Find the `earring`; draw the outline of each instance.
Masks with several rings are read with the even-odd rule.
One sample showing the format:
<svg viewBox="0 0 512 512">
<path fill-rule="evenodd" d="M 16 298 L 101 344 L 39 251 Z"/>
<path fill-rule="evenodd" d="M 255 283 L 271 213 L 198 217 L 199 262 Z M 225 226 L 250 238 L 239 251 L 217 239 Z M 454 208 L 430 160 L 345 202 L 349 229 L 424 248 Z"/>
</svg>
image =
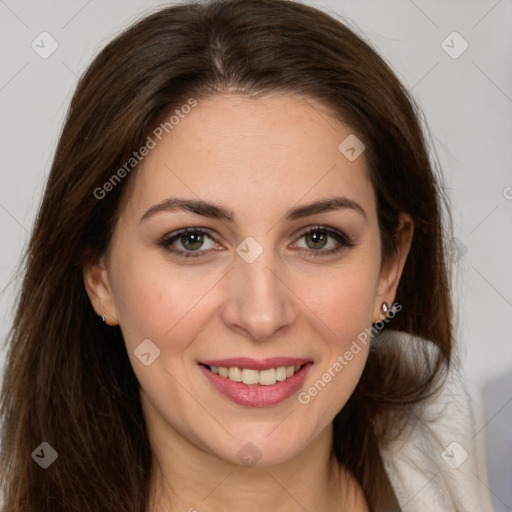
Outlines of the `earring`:
<svg viewBox="0 0 512 512">
<path fill-rule="evenodd" d="M 106 315 L 104 314 L 102 314 L 101 318 L 104 323 L 106 323 Z"/>
<path fill-rule="evenodd" d="M 386 302 L 383 302 L 381 306 L 381 309 L 386 317 L 388 316 L 389 307 L 388 306 Z"/>
</svg>

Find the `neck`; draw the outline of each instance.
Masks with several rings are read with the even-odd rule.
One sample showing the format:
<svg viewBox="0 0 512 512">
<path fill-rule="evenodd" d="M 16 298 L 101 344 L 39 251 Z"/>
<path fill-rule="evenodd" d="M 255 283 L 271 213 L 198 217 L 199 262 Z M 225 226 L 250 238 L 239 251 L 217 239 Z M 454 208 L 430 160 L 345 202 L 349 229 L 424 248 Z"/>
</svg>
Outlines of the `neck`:
<svg viewBox="0 0 512 512">
<path fill-rule="evenodd" d="M 266 510 L 279 511 L 334 510 L 368 511 L 361 488 L 352 477 L 338 465 L 331 454 L 332 440 L 332 423 L 319 436 L 292 459 L 278 465 L 247 467 L 231 463 L 202 450 L 168 428 L 164 429 L 154 428 L 150 432 L 150 438 L 153 449 L 154 460 L 149 512 L 166 512 L 183 511 L 194 512 L 225 511 L 248 512 Z"/>
</svg>

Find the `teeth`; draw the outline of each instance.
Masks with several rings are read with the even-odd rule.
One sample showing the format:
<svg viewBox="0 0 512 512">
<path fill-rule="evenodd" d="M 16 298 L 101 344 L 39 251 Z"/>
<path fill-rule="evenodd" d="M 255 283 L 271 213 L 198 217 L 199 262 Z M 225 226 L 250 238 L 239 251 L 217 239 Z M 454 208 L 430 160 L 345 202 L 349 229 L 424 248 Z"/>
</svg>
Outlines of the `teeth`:
<svg viewBox="0 0 512 512">
<path fill-rule="evenodd" d="M 240 368 L 234 367 L 230 367 L 228 373 L 228 378 L 233 381 L 237 382 L 241 382 L 242 380 L 242 372 Z"/>
<path fill-rule="evenodd" d="M 286 380 L 287 376 L 286 367 L 280 367 L 276 369 L 276 380 L 278 381 L 282 381 Z"/>
<path fill-rule="evenodd" d="M 258 384 L 259 382 L 259 374 L 258 370 L 248 369 L 243 369 L 241 373 L 242 373 L 242 382 L 245 384 Z"/>
<path fill-rule="evenodd" d="M 259 378 L 259 383 L 262 385 L 271 385 L 276 383 L 276 370 L 272 368 L 272 369 L 263 370 L 258 373 L 260 373 Z"/>
<path fill-rule="evenodd" d="M 258 384 L 263 385 L 274 385 L 277 381 L 281 382 L 294 375 L 301 367 L 299 364 L 295 366 L 291 366 L 266 369 L 260 371 L 252 369 L 244 369 L 236 367 L 222 367 L 210 366 L 210 370 L 214 373 L 231 380 L 235 382 L 242 382 L 248 385 L 254 385 Z"/>
</svg>

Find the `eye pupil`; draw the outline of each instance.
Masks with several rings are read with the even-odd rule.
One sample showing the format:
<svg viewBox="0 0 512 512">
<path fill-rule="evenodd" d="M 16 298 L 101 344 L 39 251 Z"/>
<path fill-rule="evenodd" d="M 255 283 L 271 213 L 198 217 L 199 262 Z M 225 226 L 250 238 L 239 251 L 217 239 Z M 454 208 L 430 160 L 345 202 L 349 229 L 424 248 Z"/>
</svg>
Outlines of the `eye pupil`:
<svg viewBox="0 0 512 512">
<path fill-rule="evenodd" d="M 310 246 L 310 248 L 320 249 L 324 247 L 328 236 L 327 234 L 316 231 L 312 231 L 314 232 L 311 232 L 306 235 L 306 239 L 308 242 L 308 246 Z M 309 241 L 311 241 L 313 245 L 312 247 L 309 243 Z"/>
<path fill-rule="evenodd" d="M 203 242 L 203 235 L 196 233 L 187 233 L 181 237 L 181 242 L 184 247 L 190 250 L 197 250 L 202 246 Z"/>
</svg>

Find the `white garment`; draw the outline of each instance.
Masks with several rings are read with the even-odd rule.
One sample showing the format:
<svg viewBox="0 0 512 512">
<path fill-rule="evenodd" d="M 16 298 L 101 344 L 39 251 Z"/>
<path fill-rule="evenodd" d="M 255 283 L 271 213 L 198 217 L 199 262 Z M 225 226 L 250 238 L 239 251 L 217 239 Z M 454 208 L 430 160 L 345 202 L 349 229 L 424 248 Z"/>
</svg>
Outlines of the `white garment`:
<svg viewBox="0 0 512 512">
<path fill-rule="evenodd" d="M 420 405 L 422 419 L 414 420 L 398 439 L 380 450 L 391 483 L 403 512 L 494 512 L 488 486 L 484 437 L 484 432 L 477 429 L 471 399 L 466 389 L 465 380 L 460 371 L 457 359 L 456 360 L 440 393 Z M 426 342 L 420 338 L 412 336 L 407 333 L 392 330 L 381 334 L 392 342 L 403 344 L 404 351 L 411 353 L 415 345 Z"/>
</svg>

